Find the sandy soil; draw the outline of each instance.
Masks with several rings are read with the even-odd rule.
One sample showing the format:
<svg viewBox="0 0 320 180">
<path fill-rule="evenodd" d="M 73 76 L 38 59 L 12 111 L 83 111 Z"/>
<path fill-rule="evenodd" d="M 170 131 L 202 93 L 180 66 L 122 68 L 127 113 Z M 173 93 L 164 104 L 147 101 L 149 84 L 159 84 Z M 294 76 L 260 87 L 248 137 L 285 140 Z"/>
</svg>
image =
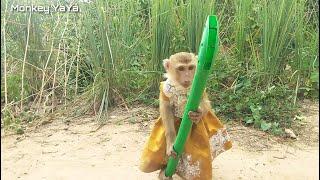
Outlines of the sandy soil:
<svg viewBox="0 0 320 180">
<path fill-rule="evenodd" d="M 132 109 L 129 113 L 122 110 L 116 110 L 111 113 L 109 122 L 98 130 L 94 131 L 98 125 L 90 118 L 73 119 L 69 122 L 64 119 L 56 119 L 51 123 L 31 128 L 23 135 L 6 135 L 2 133 L 1 142 L 1 179 L 8 180 L 22 179 L 31 180 L 60 180 L 117 179 L 122 180 L 131 179 L 148 180 L 157 179 L 157 172 L 151 173 L 143 173 L 138 170 L 139 159 L 141 151 L 152 126 L 152 121 L 146 121 L 158 114 L 146 114 L 151 110 L 141 109 Z M 297 140 L 277 138 L 263 132 L 242 126 L 236 123 L 228 125 L 230 134 L 234 142 L 233 148 L 215 159 L 213 167 L 214 179 L 232 180 L 237 179 L 268 179 L 308 180 L 319 179 L 319 135 L 319 104 L 315 104 L 302 108 L 305 118 L 295 125 Z M 174 179 L 181 179 L 175 176 Z"/>
</svg>

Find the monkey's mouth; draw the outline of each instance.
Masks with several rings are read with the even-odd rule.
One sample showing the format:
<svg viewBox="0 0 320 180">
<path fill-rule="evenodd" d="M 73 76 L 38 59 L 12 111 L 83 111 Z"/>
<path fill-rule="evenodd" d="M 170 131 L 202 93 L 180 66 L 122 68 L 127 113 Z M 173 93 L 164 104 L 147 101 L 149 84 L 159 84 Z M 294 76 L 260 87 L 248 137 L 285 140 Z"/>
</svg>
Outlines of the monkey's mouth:
<svg viewBox="0 0 320 180">
<path fill-rule="evenodd" d="M 192 84 L 188 82 L 187 83 L 183 83 L 182 86 L 185 88 L 187 88 Z"/>
</svg>

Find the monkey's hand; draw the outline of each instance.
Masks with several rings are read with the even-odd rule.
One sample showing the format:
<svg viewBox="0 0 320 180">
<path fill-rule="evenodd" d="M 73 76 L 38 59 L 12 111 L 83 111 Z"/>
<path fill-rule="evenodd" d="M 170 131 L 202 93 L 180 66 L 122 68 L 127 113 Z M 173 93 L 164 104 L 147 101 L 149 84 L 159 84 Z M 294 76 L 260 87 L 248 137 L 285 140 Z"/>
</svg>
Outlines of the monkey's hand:
<svg viewBox="0 0 320 180">
<path fill-rule="evenodd" d="M 177 153 L 174 151 L 173 147 L 173 143 L 171 143 L 167 145 L 167 149 L 166 152 L 168 157 L 171 157 L 176 158 L 177 157 Z"/>
<path fill-rule="evenodd" d="M 188 115 L 189 115 L 190 120 L 197 124 L 202 118 L 203 116 L 203 112 L 199 107 L 197 111 L 189 111 Z"/>
</svg>

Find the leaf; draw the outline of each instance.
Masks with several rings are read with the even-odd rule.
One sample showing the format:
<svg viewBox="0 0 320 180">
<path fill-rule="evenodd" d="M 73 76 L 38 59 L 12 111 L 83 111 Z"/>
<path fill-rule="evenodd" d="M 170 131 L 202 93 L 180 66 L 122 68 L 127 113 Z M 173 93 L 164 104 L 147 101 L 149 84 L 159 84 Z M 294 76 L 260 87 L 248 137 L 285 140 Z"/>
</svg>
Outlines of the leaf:
<svg viewBox="0 0 320 180">
<path fill-rule="evenodd" d="M 301 120 L 299 121 L 304 120 L 304 117 L 302 116 L 296 115 L 294 118 L 294 120 Z"/>
<path fill-rule="evenodd" d="M 262 119 L 261 124 L 260 126 L 263 131 L 268 131 L 266 130 L 270 129 L 272 124 L 271 123 L 267 123 L 263 120 Z"/>
<path fill-rule="evenodd" d="M 311 82 L 316 83 L 320 82 L 319 81 L 319 72 L 315 71 L 313 71 L 310 76 L 310 78 Z"/>
<path fill-rule="evenodd" d="M 273 134 L 277 135 L 281 135 L 283 132 L 281 128 L 273 128 L 272 131 Z"/>
<path fill-rule="evenodd" d="M 20 127 L 16 129 L 16 133 L 20 135 L 23 134 L 24 134 L 24 130 Z"/>
<path fill-rule="evenodd" d="M 260 116 L 259 112 L 254 112 L 253 114 L 253 118 L 256 120 L 260 120 L 261 118 L 261 114 Z"/>
<path fill-rule="evenodd" d="M 237 103 L 235 107 L 237 111 L 240 111 L 242 108 L 242 104 L 240 102 L 238 105 Z"/>
<path fill-rule="evenodd" d="M 247 117 L 243 120 L 247 123 L 245 124 L 250 124 L 254 122 L 252 118 L 248 117 Z"/>
<path fill-rule="evenodd" d="M 279 127 L 279 123 L 277 122 L 273 122 L 272 126 L 274 127 L 272 128 L 278 128 Z"/>
</svg>

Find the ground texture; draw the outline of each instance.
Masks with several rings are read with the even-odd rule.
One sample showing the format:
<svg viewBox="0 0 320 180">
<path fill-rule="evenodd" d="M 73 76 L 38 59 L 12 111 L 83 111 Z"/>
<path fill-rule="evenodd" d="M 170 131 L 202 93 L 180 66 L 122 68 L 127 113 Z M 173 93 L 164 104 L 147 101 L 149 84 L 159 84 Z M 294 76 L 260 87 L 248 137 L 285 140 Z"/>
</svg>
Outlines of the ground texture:
<svg viewBox="0 0 320 180">
<path fill-rule="evenodd" d="M 129 179 L 146 180 L 157 179 L 158 172 L 150 173 L 141 173 L 138 168 L 140 154 L 157 114 L 157 110 L 147 107 L 139 107 L 127 110 L 119 108 L 111 111 L 107 124 L 98 128 L 96 121 L 89 117 L 85 117 L 69 119 L 65 118 L 48 118 L 35 125 L 30 126 L 24 135 L 11 135 L 2 129 L 1 144 L 1 179 L 6 180 L 24 179 L 37 180 L 86 180 L 90 179 L 97 180 L 113 179 L 125 180 Z M 251 128 L 245 127 L 236 122 L 227 124 L 234 145 L 232 149 L 223 153 L 214 160 L 213 171 L 214 179 L 230 180 L 239 179 L 252 179 L 257 180 L 261 179 L 284 180 L 319 180 L 319 105 L 307 101 L 301 110 L 304 118 L 296 122 L 292 128 L 298 139 L 275 137 L 269 134 Z M 180 179 L 176 175 L 173 179 Z"/>
</svg>

